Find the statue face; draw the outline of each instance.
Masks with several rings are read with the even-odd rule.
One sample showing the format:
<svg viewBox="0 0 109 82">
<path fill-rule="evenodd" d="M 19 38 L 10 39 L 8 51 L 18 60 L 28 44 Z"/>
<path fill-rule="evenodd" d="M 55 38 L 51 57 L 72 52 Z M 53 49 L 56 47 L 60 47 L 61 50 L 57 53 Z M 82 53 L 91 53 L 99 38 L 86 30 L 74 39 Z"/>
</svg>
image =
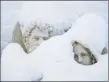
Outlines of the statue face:
<svg viewBox="0 0 109 82">
<path fill-rule="evenodd" d="M 95 63 L 96 61 L 95 57 L 93 55 L 89 49 L 84 47 L 84 46 L 77 42 L 75 43 L 74 43 L 73 47 L 74 57 L 75 61 L 76 61 L 81 64 L 87 65 L 91 65 Z"/>
</svg>

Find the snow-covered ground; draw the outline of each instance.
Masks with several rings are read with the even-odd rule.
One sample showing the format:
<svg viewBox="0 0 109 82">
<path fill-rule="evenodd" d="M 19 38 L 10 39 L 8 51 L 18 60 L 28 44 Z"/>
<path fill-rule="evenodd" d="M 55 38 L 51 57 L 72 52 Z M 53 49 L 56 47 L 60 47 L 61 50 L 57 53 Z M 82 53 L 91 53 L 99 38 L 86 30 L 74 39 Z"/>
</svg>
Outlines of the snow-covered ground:
<svg viewBox="0 0 109 82">
<path fill-rule="evenodd" d="M 49 23 L 56 27 L 57 28 L 61 28 L 61 29 L 70 27 L 72 24 L 72 28 L 66 33 L 62 35 L 56 36 L 53 37 L 44 42 L 31 53 L 27 55 L 23 50 L 18 44 L 9 44 L 3 51 L 1 62 L 1 66 L 2 80 L 24 80 L 29 81 L 42 79 L 43 77 L 42 81 L 48 81 L 52 80 L 56 81 L 60 80 L 61 81 L 68 81 L 66 80 L 73 81 L 107 81 L 108 79 L 108 54 L 102 55 L 99 53 L 105 45 L 107 45 L 108 13 L 108 2 L 104 1 L 100 2 L 101 1 L 87 1 L 89 2 L 82 1 L 78 2 L 74 1 L 70 2 L 71 1 L 65 2 L 67 1 L 59 2 L 54 1 L 50 2 L 48 1 L 46 2 L 39 2 L 35 1 L 37 2 L 2 2 L 2 20 L 1 24 L 2 28 L 1 27 L 2 35 L 1 39 L 2 41 L 2 50 L 8 42 L 11 42 L 11 37 L 13 28 L 15 23 L 19 20 L 21 24 L 28 25 L 28 23 L 37 19 L 45 23 Z M 89 47 L 96 57 L 98 61 L 99 62 L 93 65 L 87 66 L 86 66 L 79 64 L 75 61 L 74 62 L 73 56 L 74 56 L 72 48 L 73 48 L 71 42 L 74 40 L 78 40 L 88 47 Z M 89 15 L 82 18 L 82 14 L 88 13 L 92 13 L 92 12 L 96 14 Z M 75 20 L 77 20 L 76 22 L 75 24 Z M 102 18 L 98 17 L 101 16 Z M 80 19 L 77 18 L 81 17 Z M 77 36 L 72 36 L 75 35 Z"/>
</svg>

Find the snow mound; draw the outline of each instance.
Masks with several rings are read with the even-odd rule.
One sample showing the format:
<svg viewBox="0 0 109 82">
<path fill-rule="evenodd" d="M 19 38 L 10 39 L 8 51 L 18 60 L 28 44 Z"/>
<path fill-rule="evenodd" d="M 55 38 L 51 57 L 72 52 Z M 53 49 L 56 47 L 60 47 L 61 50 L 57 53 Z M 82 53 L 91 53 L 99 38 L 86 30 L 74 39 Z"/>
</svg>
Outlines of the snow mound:
<svg viewBox="0 0 109 82">
<path fill-rule="evenodd" d="M 101 54 L 102 51 L 104 47 L 108 47 L 106 46 L 108 43 L 107 44 L 108 40 L 108 23 L 102 18 L 103 17 L 94 13 L 90 13 L 92 14 L 87 14 L 82 16 L 78 19 L 77 20 L 76 22 L 69 31 L 65 34 L 66 36 L 67 38 L 68 36 L 69 41 L 74 40 L 78 41 L 84 45 L 86 47 L 87 47 L 92 50 L 93 53 L 97 53 Z"/>
<path fill-rule="evenodd" d="M 86 47 L 89 46 L 89 48 L 92 44 L 92 46 L 96 43 L 97 44 L 97 48 L 96 46 L 90 48 L 93 48 L 90 50 L 98 50 L 102 48 L 104 45 L 106 39 L 107 41 L 107 38 L 103 35 L 105 35 L 107 31 L 105 26 L 107 26 L 106 22 L 104 22 L 104 21 L 101 17 L 96 15 L 97 14 L 87 14 L 85 15 L 79 19 L 77 21 L 73 28 L 68 31 L 68 32 L 63 35 L 53 37 L 48 40 L 43 42 L 40 46 L 31 53 L 31 57 L 32 67 L 38 66 L 39 67 L 38 69 L 43 72 L 43 77 L 42 81 L 107 81 L 108 79 L 108 54 L 102 55 L 98 52 L 100 51 L 92 51 L 96 57 L 98 61 L 96 64 L 88 66 L 85 66 L 77 63 L 74 59 L 73 49 L 72 44 L 72 40 L 81 40 L 82 43 L 86 45 Z M 94 30 L 90 30 L 93 28 L 94 28 Z M 74 35 L 73 37 L 73 34 L 76 34 L 76 36 Z M 86 36 L 84 35 L 87 34 Z M 90 37 L 91 39 L 88 38 Z M 75 27 L 75 31 L 74 29 Z M 94 32 L 94 36 L 93 34 Z M 91 44 L 89 44 L 90 42 Z M 37 61 L 37 65 L 36 63 Z M 101 41 L 98 41 L 99 40 Z"/>
<path fill-rule="evenodd" d="M 36 68 L 35 67 L 36 65 L 40 68 L 38 68 L 42 73 L 43 71 L 43 77 L 42 81 L 107 81 L 108 79 L 108 54 L 104 55 L 99 55 L 98 58 L 99 59 L 98 63 L 95 64 L 90 66 L 85 66 L 77 63 L 74 59 L 74 55 L 72 51 L 73 49 L 71 45 L 72 44 L 68 42 L 65 38 L 65 37 L 60 36 L 56 36 L 52 38 L 51 38 L 48 40 L 44 42 L 35 50 L 31 53 L 31 57 L 32 67 Z M 36 63 L 37 61 L 37 65 Z"/>
<path fill-rule="evenodd" d="M 4 49 L 2 53 L 1 60 L 1 81 L 37 81 L 41 79 L 42 78 L 42 74 L 40 72 L 39 73 L 37 69 L 33 70 L 35 69 L 28 66 L 31 66 L 28 64 L 30 64 L 28 56 L 23 50 L 19 44 L 15 43 L 11 43 L 7 45 Z"/>
</svg>

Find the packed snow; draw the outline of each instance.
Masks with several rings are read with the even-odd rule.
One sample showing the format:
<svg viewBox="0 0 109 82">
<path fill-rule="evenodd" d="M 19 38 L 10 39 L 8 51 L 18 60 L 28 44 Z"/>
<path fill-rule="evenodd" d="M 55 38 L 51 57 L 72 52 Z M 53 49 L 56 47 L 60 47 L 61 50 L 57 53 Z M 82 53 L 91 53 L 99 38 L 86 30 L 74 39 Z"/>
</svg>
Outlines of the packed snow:
<svg viewBox="0 0 109 82">
<path fill-rule="evenodd" d="M 56 2 L 58 1 L 51 1 L 53 2 L 47 1 L 48 2 L 41 1 L 31 2 L 27 1 L 29 2 L 2 2 L 2 24 L 1 22 L 2 28 L 1 27 L 2 32 L 2 36 L 1 39 L 4 44 L 2 44 L 2 49 L 3 49 L 2 53 L 1 64 L 1 80 L 4 81 L 40 81 L 38 80 L 45 81 L 108 81 L 108 54 L 102 55 L 101 54 L 102 49 L 108 45 L 108 25 L 107 21 L 108 13 L 108 3 L 105 1 L 99 2 L 101 1 L 87 1 L 89 2 L 83 1 L 78 1 L 80 2 L 72 1 L 62 1 Z M 23 31 L 23 27 L 27 27 L 32 22 L 36 21 L 36 18 L 39 22 L 51 24 L 57 29 L 69 29 L 67 32 L 59 34 L 58 36 L 54 36 L 49 39 L 42 42 L 35 50 L 28 54 L 24 52 L 22 47 L 19 44 L 15 43 L 10 43 L 13 29 L 16 22 L 17 21 L 19 21 L 22 25 L 22 29 Z M 95 56 L 96 57 L 98 62 L 95 64 L 86 66 L 78 63 L 74 60 L 74 55 L 73 51 L 72 42 L 76 40 L 84 45 L 84 46 L 89 48 Z M 12 9 L 12 11 L 14 11 L 7 15 L 6 10 L 8 7 Z M 14 13 L 15 18 L 10 21 L 9 18 L 11 18 L 12 14 L 13 13 Z M 19 5 L 17 5 L 15 9 L 12 7 L 19 3 Z M 6 34 L 6 32 L 8 33 L 10 34 Z M 13 6 L 11 5 L 14 4 Z M 84 14 L 87 13 L 89 14 Z"/>
</svg>

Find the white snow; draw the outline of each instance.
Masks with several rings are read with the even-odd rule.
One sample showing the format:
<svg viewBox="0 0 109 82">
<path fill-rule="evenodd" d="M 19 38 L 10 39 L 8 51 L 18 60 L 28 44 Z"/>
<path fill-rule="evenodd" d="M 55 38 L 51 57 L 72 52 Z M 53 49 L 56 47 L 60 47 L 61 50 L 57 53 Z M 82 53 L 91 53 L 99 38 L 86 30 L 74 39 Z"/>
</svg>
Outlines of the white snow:
<svg viewBox="0 0 109 82">
<path fill-rule="evenodd" d="M 108 12 L 107 9 L 107 4 L 106 2 L 94 1 L 78 1 L 80 2 L 76 1 L 51 1 L 53 2 L 49 1 L 27 1 L 29 2 L 25 2 L 22 6 L 19 19 L 23 24 L 27 24 L 32 21 L 37 20 L 42 21 L 44 22 L 53 24 L 54 26 L 58 28 L 59 27 L 64 28 L 62 27 L 67 27 L 67 29 L 69 25 L 72 25 L 70 24 L 76 20 L 74 19 L 76 19 L 80 16 L 85 13 L 96 12 L 94 13 L 102 14 L 102 15 Z"/>
<path fill-rule="evenodd" d="M 35 20 L 39 18 L 41 19 L 38 21 L 44 22 L 51 23 L 57 28 L 61 28 L 61 29 L 65 28 L 65 29 L 74 24 L 75 20 L 85 13 L 95 12 L 96 13 L 102 15 L 107 22 L 108 22 L 108 1 L 1 1 L 1 39 L 4 43 L 5 44 L 1 44 L 2 50 L 7 44 L 8 43 L 12 42 L 11 38 L 12 34 L 12 29 L 13 31 L 14 26 L 18 20 L 23 23 L 26 24 L 28 24 L 28 22 L 32 22 L 32 20 Z M 6 33 L 8 34 L 5 34 Z"/>
<path fill-rule="evenodd" d="M 25 53 L 19 44 L 15 43 L 11 43 L 3 50 L 2 54 L 1 63 L 1 81 L 36 81 L 41 79 L 42 78 L 42 74 L 40 72 L 39 73 L 37 69 L 33 70 L 34 68 L 31 69 L 30 65 L 28 64 L 30 64 L 29 60 L 29 56 Z"/>
<path fill-rule="evenodd" d="M 2 70 L 1 68 L 2 76 L 2 80 L 27 80 L 31 81 L 32 80 L 37 80 L 41 78 L 43 79 L 41 81 L 107 81 L 108 79 L 108 54 L 102 55 L 98 53 L 94 54 L 99 56 L 96 56 L 98 61 L 96 64 L 88 66 L 86 66 L 79 64 L 75 61 L 73 56 L 74 56 L 73 52 L 72 52 L 73 50 L 71 42 L 73 39 L 73 30 L 71 28 L 66 34 L 58 36 L 53 37 L 48 40 L 43 42 L 40 46 L 31 53 L 27 55 L 24 52 L 19 45 L 14 43 L 10 44 L 3 50 L 1 64 Z M 83 28 L 88 30 L 87 31 L 91 29 L 91 28 L 87 29 L 88 28 L 89 25 L 92 24 L 91 26 L 95 28 L 95 29 L 99 27 L 94 27 L 97 25 L 103 27 L 104 21 L 96 18 L 100 18 L 101 17 L 94 15 L 96 14 L 90 14 L 85 16 L 84 16 L 77 20 L 76 24 L 75 23 L 74 27 L 76 26 L 75 30 L 76 32 L 76 28 L 80 28 L 77 24 L 80 23 L 81 27 L 82 25 L 82 23 L 84 27 L 82 27 Z M 89 33 L 90 38 L 92 38 L 91 41 L 95 38 L 96 38 L 103 41 L 101 41 L 99 44 L 101 44 L 105 42 L 105 40 L 102 40 L 104 37 L 99 38 L 98 36 L 101 35 L 101 36 L 105 34 L 107 32 L 103 33 L 102 34 L 102 29 L 99 29 L 99 32 L 96 32 L 96 37 L 90 36 L 90 32 L 92 32 L 93 31 L 86 32 L 84 31 L 84 34 L 88 34 Z M 88 22 L 89 21 L 88 25 L 84 26 L 86 25 L 84 23 L 86 19 L 89 19 Z M 96 20 L 98 21 L 94 21 L 96 25 L 94 25 L 93 26 L 93 21 L 94 20 Z M 81 36 L 80 39 L 85 37 L 87 38 L 87 36 Z M 80 30 L 79 29 L 77 33 L 79 33 L 82 31 Z M 89 17 L 93 17 L 93 20 L 89 20 L 91 18 Z M 95 40 L 94 42 L 96 42 L 96 39 Z M 90 44 L 88 44 L 86 45 L 90 45 Z M 70 38 L 69 36 L 70 33 Z M 98 46 L 100 47 L 102 46 Z M 94 49 L 97 49 L 98 47 L 97 48 Z M 100 34 L 97 34 L 98 33 Z M 36 76 L 38 77 L 35 77 Z M 43 75 L 43 78 L 42 77 Z M 13 78 L 14 76 L 14 79 Z"/>
<path fill-rule="evenodd" d="M 1 64 L 1 80 L 14 81 L 18 80 L 19 81 L 32 81 L 39 80 L 42 78 L 44 78 L 40 81 L 108 81 L 108 54 L 102 55 L 100 55 L 100 52 L 103 47 L 108 44 L 107 41 L 107 35 L 108 7 L 108 2 L 106 1 L 76 1 L 67 1 L 51 1 L 53 2 L 47 1 L 25 2 L 14 2 L 8 1 L 10 2 L 3 2 L 2 0 L 1 19 L 2 19 L 1 24 L 1 29 L 2 35 L 1 39 L 3 44 L 1 44 L 4 49 L 2 53 Z M 66 33 L 62 35 L 55 36 L 41 43 L 41 45 L 31 53 L 27 55 L 23 50 L 19 44 L 14 43 L 10 43 L 11 41 L 12 30 L 17 20 L 18 21 L 19 20 L 22 24 L 27 25 L 32 21 L 36 20 L 37 19 L 40 21 L 45 23 L 49 23 L 53 25 L 58 29 L 62 28 L 69 28 L 72 24 L 72 28 Z M 73 58 L 74 54 L 73 53 L 72 43 L 71 45 L 72 40 L 78 40 L 84 44 L 84 45 L 89 47 L 96 56 L 98 61 L 95 65 L 85 66 L 77 63 Z M 84 16 L 86 17 L 81 17 L 81 16 L 86 13 L 97 13 L 95 14 L 91 14 Z M 75 20 L 80 17 L 76 22 L 75 24 Z M 22 9 L 20 9 L 22 4 L 23 4 Z M 8 46 L 4 48 L 7 44 L 9 44 Z M 77 36 L 72 36 L 75 34 Z M 20 12 L 20 17 L 19 15 Z"/>
<path fill-rule="evenodd" d="M 88 49 L 90 49 L 94 52 L 96 52 L 100 54 L 102 51 L 105 46 L 106 48 L 106 44 L 109 44 L 107 43 L 108 41 L 108 23 L 100 16 L 94 13 L 89 13 L 91 14 L 87 14 L 84 16 L 82 16 L 78 19 L 77 19 L 76 23 L 72 26 L 71 30 L 70 30 L 65 34 L 71 42 L 71 40 L 76 40 L 83 44 L 85 44 L 83 45 L 90 48 Z"/>
<path fill-rule="evenodd" d="M 12 33 L 14 26 L 18 20 L 17 21 L 18 17 L 17 19 L 18 15 L 18 14 L 22 4 L 22 2 L 18 1 L 1 1 L 1 40 L 3 43 L 1 45 L 2 50 L 5 46 L 11 42 L 12 42 L 12 36 L 11 38 L 12 34 Z"/>
<path fill-rule="evenodd" d="M 91 38 L 85 42 L 85 45 L 89 45 L 89 47 L 94 44 L 93 41 L 98 44 L 99 47 L 94 48 L 94 50 L 101 48 L 103 46 L 99 46 L 100 44 L 104 44 L 104 43 L 107 38 L 101 37 L 98 36 L 102 36 L 107 33 L 106 32 L 107 31 L 106 29 L 103 25 L 108 23 L 105 22 L 104 24 L 104 20 L 101 17 L 97 16 L 94 14 L 91 14 L 84 16 L 79 19 L 78 20 L 74 26 L 76 32 L 76 28 L 80 28 L 81 25 L 83 29 L 84 27 L 84 32 L 83 30 L 78 30 L 77 32 L 78 34 L 82 32 L 81 31 L 85 34 L 87 34 L 87 36 L 82 36 L 77 38 L 74 37 L 73 35 L 73 31 L 72 29 L 68 30 L 71 31 L 65 34 L 66 35 L 56 36 L 51 38 L 47 41 L 43 42 L 38 48 L 31 53 L 32 64 L 35 64 L 35 62 L 40 62 L 37 64 L 40 70 L 43 71 L 43 77 L 42 81 L 68 81 L 66 80 L 75 81 L 107 81 L 108 79 L 108 54 L 102 55 L 98 52 L 94 53 L 96 52 L 92 51 L 96 57 L 98 61 L 96 64 L 90 66 L 86 66 L 76 63 L 74 59 L 73 58 L 73 51 L 71 41 L 73 40 L 73 36 L 77 41 L 80 37 L 80 40 L 83 40 L 82 37 L 85 38 L 85 37 L 88 39 L 88 35 Z M 92 36 L 93 34 L 90 35 L 91 31 L 90 24 L 92 24 L 91 26 L 96 29 L 98 30 L 97 28 L 100 28 L 98 33 L 95 29 L 94 32 L 95 30 L 94 34 L 96 34 L 96 37 Z M 89 22 L 87 26 L 87 24 L 88 23 L 84 24 L 86 21 L 86 20 Z M 87 44 L 88 42 L 88 41 L 92 44 Z M 100 40 L 99 43 L 96 39 Z M 89 19 L 93 17 L 93 19 L 91 20 Z M 80 26 L 77 24 L 80 23 Z M 96 27 L 96 26 L 100 26 L 101 27 Z M 88 33 L 86 32 L 85 31 L 88 31 Z M 106 39 L 105 40 L 101 40 L 104 39 Z M 92 23 L 95 22 L 94 24 Z M 81 20 L 81 24 L 80 22 Z M 88 19 L 90 20 L 87 20 Z M 94 21 L 95 20 L 97 21 Z M 88 26 L 90 27 L 87 27 Z M 104 27 L 104 30 L 103 28 Z M 90 29 L 87 29 L 88 28 Z M 104 31 L 105 30 L 105 33 Z"/>
</svg>

